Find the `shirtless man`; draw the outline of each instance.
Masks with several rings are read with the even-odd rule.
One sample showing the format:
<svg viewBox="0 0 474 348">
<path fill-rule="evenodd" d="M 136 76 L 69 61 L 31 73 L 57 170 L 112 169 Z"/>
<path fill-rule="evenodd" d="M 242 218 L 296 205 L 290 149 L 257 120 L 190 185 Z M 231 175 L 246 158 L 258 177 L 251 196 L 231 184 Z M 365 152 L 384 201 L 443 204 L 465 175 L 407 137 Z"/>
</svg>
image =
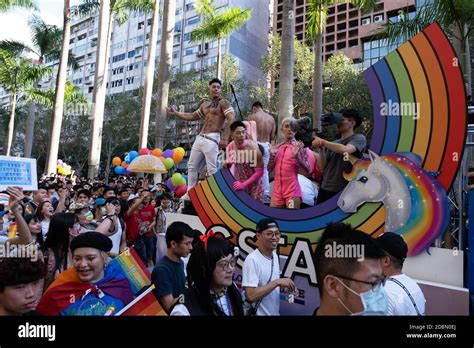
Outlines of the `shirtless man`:
<svg viewBox="0 0 474 348">
<path fill-rule="evenodd" d="M 190 158 L 188 164 L 188 192 L 196 185 L 198 176 L 198 170 L 202 167 L 202 163 L 205 161 L 209 175 L 214 174 L 217 170 L 217 160 L 219 152 L 219 147 L 225 150 L 230 134 L 230 126 L 235 118 L 235 112 L 230 102 L 221 98 L 221 81 L 216 78 L 209 82 L 209 92 L 211 97 L 211 101 L 206 101 L 195 111 L 191 113 L 178 112 L 172 107 L 167 107 L 167 114 L 176 116 L 187 121 L 192 121 L 204 119 L 204 124 L 200 134 L 197 137 L 192 147 Z M 220 134 L 221 130 L 226 119 L 227 119 L 227 126 L 225 130 L 222 140 Z M 188 193 L 181 198 L 184 200 L 189 200 Z"/>
<path fill-rule="evenodd" d="M 258 143 L 262 146 L 264 150 L 263 154 L 264 168 L 263 180 L 264 190 L 263 203 L 269 203 L 271 198 L 270 194 L 270 190 L 268 170 L 268 164 L 270 156 L 270 142 L 274 140 L 275 136 L 275 127 L 276 127 L 274 118 L 263 110 L 262 104 L 257 100 L 252 106 L 252 113 L 248 116 L 248 121 L 255 121 L 257 129 L 257 139 Z"/>
</svg>

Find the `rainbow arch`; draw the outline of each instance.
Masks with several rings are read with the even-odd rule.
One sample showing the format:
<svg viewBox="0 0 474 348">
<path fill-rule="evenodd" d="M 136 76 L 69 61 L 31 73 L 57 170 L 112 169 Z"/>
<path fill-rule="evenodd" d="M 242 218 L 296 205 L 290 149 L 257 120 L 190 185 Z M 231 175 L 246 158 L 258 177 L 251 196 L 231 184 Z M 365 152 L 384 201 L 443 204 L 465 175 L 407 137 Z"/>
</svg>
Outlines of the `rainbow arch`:
<svg viewBox="0 0 474 348">
<path fill-rule="evenodd" d="M 374 110 L 374 132 L 370 149 L 380 155 L 396 152 L 414 152 L 422 158 L 422 168 L 429 171 L 441 171 L 437 179 L 447 192 L 451 186 L 460 165 L 467 128 L 466 115 L 466 98 L 462 75 L 453 49 L 448 39 L 437 23 L 433 23 L 424 30 L 363 72 L 370 91 Z M 257 221 L 264 217 L 271 217 L 277 220 L 281 230 L 286 237 L 286 244 L 291 246 L 297 238 L 307 239 L 315 245 L 328 222 L 344 222 L 376 237 L 384 231 L 385 211 L 381 203 L 366 203 L 360 207 L 357 213 L 349 214 L 343 212 L 336 204 L 338 196 L 315 207 L 292 211 L 270 208 L 255 201 L 243 192 L 232 191 L 233 176 L 227 169 L 223 169 L 195 187 L 190 193 L 191 200 L 202 222 L 206 228 L 216 225 L 227 225 L 236 236 L 242 229 L 254 229 Z M 416 114 L 404 107 L 390 116 L 382 115 L 382 105 L 394 105 L 395 102 L 401 105 L 420 105 Z M 279 249 L 282 254 L 288 254 L 289 247 Z"/>
</svg>

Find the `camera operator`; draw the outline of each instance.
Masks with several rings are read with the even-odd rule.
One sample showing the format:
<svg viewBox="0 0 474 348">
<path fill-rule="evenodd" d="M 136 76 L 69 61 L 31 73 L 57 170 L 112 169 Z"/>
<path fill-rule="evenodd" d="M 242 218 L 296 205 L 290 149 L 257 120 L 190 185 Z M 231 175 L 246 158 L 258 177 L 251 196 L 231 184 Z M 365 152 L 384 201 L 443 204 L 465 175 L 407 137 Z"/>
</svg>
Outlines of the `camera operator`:
<svg viewBox="0 0 474 348">
<path fill-rule="evenodd" d="M 366 139 L 363 134 L 355 133 L 354 130 L 362 123 L 362 119 L 357 110 L 353 109 L 345 109 L 341 111 L 342 118 L 337 124 L 337 129 L 341 137 L 333 142 L 325 140 L 319 137 L 315 137 L 312 143 L 313 148 L 319 149 L 320 159 L 317 164 L 319 169 L 323 174 L 323 178 L 317 199 L 317 204 L 324 202 L 337 194 L 347 185 L 347 181 L 343 177 L 343 172 L 349 172 L 352 166 L 349 160 L 349 154 L 362 159 L 362 153 L 366 146 Z"/>
</svg>

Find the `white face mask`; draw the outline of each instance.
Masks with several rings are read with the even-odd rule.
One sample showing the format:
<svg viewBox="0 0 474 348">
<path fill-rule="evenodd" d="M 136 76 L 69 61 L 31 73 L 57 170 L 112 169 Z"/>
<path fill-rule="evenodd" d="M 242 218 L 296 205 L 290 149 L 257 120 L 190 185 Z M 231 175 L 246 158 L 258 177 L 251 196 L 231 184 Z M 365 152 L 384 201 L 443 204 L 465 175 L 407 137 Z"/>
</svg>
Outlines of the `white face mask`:
<svg viewBox="0 0 474 348">
<path fill-rule="evenodd" d="M 101 215 L 106 215 L 107 213 L 107 211 L 105 207 L 101 207 L 100 209 Z"/>
<path fill-rule="evenodd" d="M 340 298 L 337 299 L 345 309 L 353 316 L 363 315 L 366 316 L 375 316 L 388 315 L 388 297 L 383 285 L 381 284 L 375 288 L 359 294 L 346 285 L 344 282 L 337 277 L 335 277 L 343 286 L 354 294 L 360 297 L 364 309 L 360 312 L 354 313 L 344 304 Z"/>
</svg>

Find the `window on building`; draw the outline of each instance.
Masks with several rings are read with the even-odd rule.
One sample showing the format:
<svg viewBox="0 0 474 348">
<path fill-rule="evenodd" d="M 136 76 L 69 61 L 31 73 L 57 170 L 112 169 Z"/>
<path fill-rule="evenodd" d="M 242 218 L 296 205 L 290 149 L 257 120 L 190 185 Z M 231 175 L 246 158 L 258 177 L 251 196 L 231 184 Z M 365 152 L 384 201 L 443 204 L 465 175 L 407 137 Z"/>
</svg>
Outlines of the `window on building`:
<svg viewBox="0 0 474 348">
<path fill-rule="evenodd" d="M 361 25 L 367 25 L 371 23 L 371 19 L 372 18 L 369 17 L 361 19 Z"/>
<path fill-rule="evenodd" d="M 187 56 L 193 54 L 194 52 L 195 46 L 191 47 L 190 47 L 183 50 L 183 56 Z"/>
<path fill-rule="evenodd" d="M 192 17 L 186 20 L 186 26 L 194 25 L 195 24 L 199 22 L 199 16 L 194 16 L 196 17 Z"/>
<path fill-rule="evenodd" d="M 134 57 L 136 52 L 134 51 L 136 50 L 131 50 L 133 51 L 129 51 L 128 54 L 128 58 L 130 58 Z"/>
<path fill-rule="evenodd" d="M 182 24 L 183 23 L 179 22 L 175 24 L 174 31 L 176 32 L 180 32 L 182 29 Z"/>
<path fill-rule="evenodd" d="M 126 82 L 127 86 L 129 84 L 133 84 L 134 81 L 134 77 L 133 76 L 131 77 L 126 78 Z"/>
<path fill-rule="evenodd" d="M 191 40 L 191 33 L 189 32 L 190 33 L 185 33 L 183 37 L 184 42 L 185 41 L 187 41 Z"/>
<path fill-rule="evenodd" d="M 183 10 L 183 8 L 177 8 L 175 12 L 176 17 L 177 16 L 181 14 L 182 14 Z"/>
<path fill-rule="evenodd" d="M 114 62 L 114 63 L 125 59 L 125 55 L 126 56 L 124 52 L 123 54 L 121 54 L 117 55 L 112 58 L 112 62 Z"/>
<path fill-rule="evenodd" d="M 186 11 L 190 11 L 194 9 L 195 9 L 195 3 L 187 3 L 185 7 L 186 7 Z"/>
<path fill-rule="evenodd" d="M 138 30 L 139 30 L 143 29 L 144 25 L 144 21 L 140 22 L 138 24 Z"/>
<path fill-rule="evenodd" d="M 173 59 L 177 59 L 179 56 L 179 52 L 173 52 L 173 57 L 172 55 Z"/>
<path fill-rule="evenodd" d="M 78 41 L 85 39 L 87 37 L 87 33 L 86 33 L 79 35 L 77 39 L 78 39 Z"/>
</svg>

